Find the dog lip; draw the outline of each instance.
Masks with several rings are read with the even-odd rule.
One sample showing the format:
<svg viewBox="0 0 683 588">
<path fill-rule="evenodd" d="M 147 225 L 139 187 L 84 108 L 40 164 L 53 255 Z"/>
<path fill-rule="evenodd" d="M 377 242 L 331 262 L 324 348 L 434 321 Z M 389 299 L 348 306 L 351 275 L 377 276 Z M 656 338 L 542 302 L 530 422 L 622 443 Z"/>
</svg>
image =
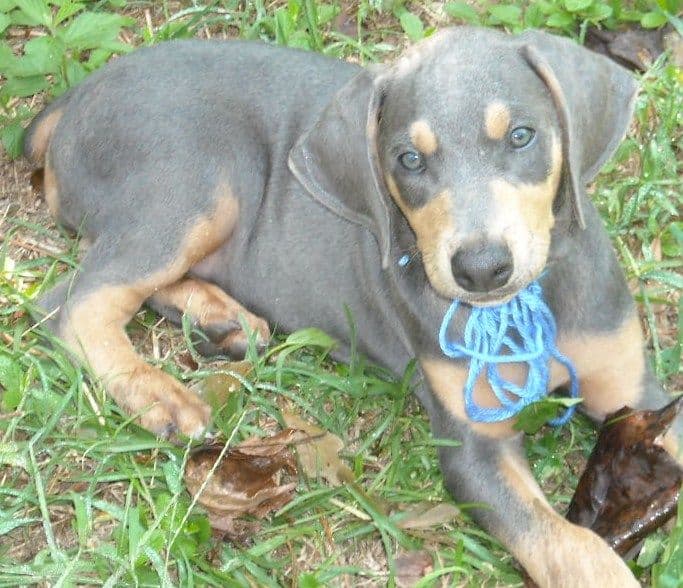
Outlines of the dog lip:
<svg viewBox="0 0 683 588">
<path fill-rule="evenodd" d="M 473 295 L 473 293 L 464 291 L 458 293 L 450 299 L 456 299 L 470 306 L 484 308 L 498 306 L 507 303 L 532 282 L 538 276 L 533 276 L 527 281 L 517 281 L 513 284 L 508 283 L 506 286 L 490 292 L 477 295 Z"/>
</svg>

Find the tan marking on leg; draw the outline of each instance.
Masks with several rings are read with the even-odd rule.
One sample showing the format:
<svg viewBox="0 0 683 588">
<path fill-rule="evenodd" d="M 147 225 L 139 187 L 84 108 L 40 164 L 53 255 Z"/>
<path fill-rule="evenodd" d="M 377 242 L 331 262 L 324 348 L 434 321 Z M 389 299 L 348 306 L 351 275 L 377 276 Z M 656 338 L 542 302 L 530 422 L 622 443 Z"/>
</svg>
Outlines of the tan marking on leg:
<svg viewBox="0 0 683 588">
<path fill-rule="evenodd" d="M 409 131 L 411 141 L 416 148 L 425 155 L 429 156 L 435 153 L 438 147 L 438 140 L 427 121 L 423 120 L 417 120 L 411 124 Z"/>
<path fill-rule="evenodd" d="M 56 221 L 59 217 L 59 208 L 58 189 L 56 177 L 48 158 L 45 165 L 43 179 L 45 201 L 52 216 Z"/>
<path fill-rule="evenodd" d="M 58 109 L 47 115 L 38 122 L 36 127 L 31 136 L 30 140 L 29 149 L 27 154 L 29 158 L 34 165 L 43 165 L 51 136 L 55 128 L 62 116 L 63 112 Z"/>
<path fill-rule="evenodd" d="M 581 387 L 581 394 L 584 400 L 583 406 L 592 417 L 602 420 L 606 415 L 619 409 L 625 405 L 637 407 L 640 399 L 645 371 L 645 361 L 642 335 L 638 318 L 634 315 L 625 321 L 621 327 L 612 333 L 604 334 L 593 334 L 559 335 L 558 340 L 558 347 L 562 353 L 572 361 L 577 371 Z M 566 381 L 566 370 L 554 363 L 552 370 L 555 382 L 561 378 Z"/>
<path fill-rule="evenodd" d="M 494 423 L 484 423 L 472 421 L 467 415 L 464 402 L 464 387 L 469 369 L 465 366 L 461 366 L 450 360 L 422 357 L 420 361 L 431 389 L 444 407 L 457 419 L 468 423 L 474 431 L 489 437 L 500 438 L 507 438 L 520 434 L 512 428 L 516 418 Z M 475 402 L 479 405 L 485 407 L 499 407 L 500 403 L 491 389 L 485 377 L 480 377 L 475 385 L 473 394 Z M 502 375 L 507 378 L 517 378 L 521 381 L 525 374 L 524 368 L 514 364 L 510 364 L 505 371 L 501 370 Z"/>
<path fill-rule="evenodd" d="M 510 124 L 511 116 L 510 110 L 505 104 L 499 101 L 496 101 L 489 104 L 485 111 L 485 128 L 488 137 L 493 140 L 501 140 L 506 134 Z"/>
<path fill-rule="evenodd" d="M 506 449 L 499 463 L 500 472 L 506 484 L 529 509 L 529 519 L 520 522 L 525 528 L 522 532 L 503 538 L 511 552 L 521 563 L 535 582 L 544 587 L 563 587 L 602 586 L 613 587 L 638 585 L 628 568 L 621 559 L 603 540 L 590 530 L 572 524 L 555 512 L 532 475 L 527 462 L 516 450 Z"/>
<path fill-rule="evenodd" d="M 210 416 L 210 410 L 204 403 L 174 379 L 163 372 L 144 363 L 134 350 L 124 331 L 125 326 L 147 298 L 169 284 L 180 279 L 189 267 L 213 251 L 227 239 L 233 228 L 237 217 L 238 205 L 235 198 L 219 198 L 212 215 L 196 222 L 184 239 L 174 260 L 168 267 L 146 278 L 130 284 L 106 286 L 90 293 L 69 308 L 61 327 L 61 336 L 81 358 L 90 365 L 95 375 L 102 380 L 108 392 L 125 411 L 134 414 L 145 411 L 140 417 L 141 425 L 159 434 L 168 434 L 174 426 L 186 435 L 195 436 L 202 432 Z"/>
<path fill-rule="evenodd" d="M 263 342 L 267 342 L 270 337 L 270 332 L 266 321 L 250 312 L 216 285 L 194 278 L 188 278 L 159 290 L 153 297 L 156 302 L 162 305 L 173 307 L 179 310 L 181 314 L 187 314 L 203 328 L 219 325 L 231 320 L 238 322 L 242 317 L 249 327 L 259 335 Z M 228 335 L 232 342 L 233 335 Z"/>
<path fill-rule="evenodd" d="M 110 395 L 126 413 L 139 416 L 140 425 L 160 435 L 171 435 L 176 428 L 188 436 L 199 436 L 210 419 L 210 409 L 196 396 L 169 375 L 154 367 L 147 365 L 135 351 L 127 338 L 124 328 L 144 300 L 144 294 L 133 286 L 105 287 L 89 295 L 69 311 L 67 324 L 62 327 L 62 338 L 90 367 Z"/>
</svg>

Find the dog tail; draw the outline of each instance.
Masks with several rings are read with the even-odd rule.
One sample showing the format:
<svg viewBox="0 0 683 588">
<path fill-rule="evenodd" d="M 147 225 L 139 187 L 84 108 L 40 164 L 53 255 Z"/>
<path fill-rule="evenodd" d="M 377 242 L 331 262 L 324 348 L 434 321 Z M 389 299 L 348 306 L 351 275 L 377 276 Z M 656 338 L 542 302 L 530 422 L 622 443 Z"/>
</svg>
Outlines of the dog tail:
<svg viewBox="0 0 683 588">
<path fill-rule="evenodd" d="M 51 103 L 41 112 L 34 119 L 26 130 L 24 137 L 23 152 L 26 158 L 33 164 L 35 168 L 43 168 L 45 164 L 46 153 L 54 130 L 62 116 L 65 107 L 68 102 L 71 95 L 71 90 L 67 92 Z"/>
</svg>

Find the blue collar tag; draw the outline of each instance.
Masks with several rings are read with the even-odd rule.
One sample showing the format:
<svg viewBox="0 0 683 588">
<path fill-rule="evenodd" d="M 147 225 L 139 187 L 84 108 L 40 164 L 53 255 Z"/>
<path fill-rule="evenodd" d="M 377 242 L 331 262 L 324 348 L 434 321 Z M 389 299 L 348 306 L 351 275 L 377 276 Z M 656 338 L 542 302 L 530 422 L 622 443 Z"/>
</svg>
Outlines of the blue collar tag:
<svg viewBox="0 0 683 588">
<path fill-rule="evenodd" d="M 538 282 L 533 282 L 508 302 L 495 307 L 473 307 L 466 324 L 462 343 L 447 340 L 447 330 L 461 303 L 457 300 L 453 301 L 443 319 L 439 333 L 439 344 L 444 354 L 452 359 L 469 358 L 469 372 L 464 388 L 465 409 L 468 416 L 472 421 L 489 423 L 503 421 L 516 415 L 526 406 L 547 397 L 550 374 L 550 361 L 554 359 L 566 367 L 569 375 L 571 398 L 579 398 L 579 384 L 576 371 L 570 360 L 560 353 L 556 346 L 556 324 L 552 313 L 543 299 L 542 288 Z M 473 397 L 475 383 L 485 369 L 488 381 L 499 402 L 500 407 L 483 407 L 476 404 Z M 507 363 L 528 363 L 527 381 L 521 387 L 505 379 L 500 375 L 498 365 Z M 577 406 L 571 406 L 559 417 L 550 421 L 553 426 L 564 425 L 573 415 Z"/>
</svg>

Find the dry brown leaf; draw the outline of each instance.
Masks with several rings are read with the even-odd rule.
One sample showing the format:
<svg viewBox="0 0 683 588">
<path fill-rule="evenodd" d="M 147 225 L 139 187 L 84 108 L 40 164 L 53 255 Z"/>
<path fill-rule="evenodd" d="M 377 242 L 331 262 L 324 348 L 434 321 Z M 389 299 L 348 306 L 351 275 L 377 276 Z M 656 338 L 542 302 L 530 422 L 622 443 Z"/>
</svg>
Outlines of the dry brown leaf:
<svg viewBox="0 0 683 588">
<path fill-rule="evenodd" d="M 406 512 L 408 515 L 397 523 L 397 527 L 404 529 L 427 529 L 436 526 L 441 526 L 449 523 L 460 515 L 460 510 L 454 505 L 450 503 L 440 503 L 434 506 L 429 503 L 422 503 Z"/>
<path fill-rule="evenodd" d="M 658 411 L 635 411 L 627 406 L 607 417 L 600 431 L 598 440 L 578 485 L 567 514 L 568 520 L 591 529 L 604 538 L 613 549 L 623 556 L 646 536 L 675 515 L 683 475 L 683 470 L 667 451 L 659 445 L 659 441 L 683 406 L 683 396 Z"/>
<path fill-rule="evenodd" d="M 287 446 L 301 437 L 300 433 L 291 429 L 286 429 L 276 435 L 266 438 L 252 438 L 227 451 L 207 482 L 207 478 L 225 447 L 218 444 L 204 447 L 193 453 L 188 461 L 185 472 L 185 482 L 188 490 L 209 513 L 219 529 L 225 530 L 227 519 L 249 514 L 261 518 L 271 512 L 278 510 L 292 499 L 295 483 L 281 484 L 280 479 L 282 469 L 294 474 L 296 470 L 293 457 Z M 203 491 L 197 495 L 205 483 Z"/>
<path fill-rule="evenodd" d="M 396 569 L 396 576 L 395 580 L 397 588 L 411 588 L 433 569 L 433 561 L 431 556 L 425 551 L 412 551 L 410 552 L 404 552 L 398 555 L 395 561 Z"/>
<path fill-rule="evenodd" d="M 215 409 L 222 407 L 226 402 L 229 396 L 241 388 L 242 383 L 238 377 L 229 373 L 215 373 L 203 380 L 202 387 L 202 394 L 205 400 Z M 253 366 L 251 362 L 245 360 L 236 362 L 229 362 L 222 368 L 227 372 L 232 372 L 240 376 L 245 377 L 253 370 Z"/>
<path fill-rule="evenodd" d="M 316 478 L 322 475 L 332 486 L 337 486 L 354 481 L 353 471 L 340 460 L 338 453 L 344 446 L 343 442 L 336 436 L 309 423 L 292 413 L 283 412 L 283 417 L 288 427 L 305 432 L 310 438 L 310 442 L 297 444 L 297 452 L 302 469 L 308 477 Z"/>
</svg>

